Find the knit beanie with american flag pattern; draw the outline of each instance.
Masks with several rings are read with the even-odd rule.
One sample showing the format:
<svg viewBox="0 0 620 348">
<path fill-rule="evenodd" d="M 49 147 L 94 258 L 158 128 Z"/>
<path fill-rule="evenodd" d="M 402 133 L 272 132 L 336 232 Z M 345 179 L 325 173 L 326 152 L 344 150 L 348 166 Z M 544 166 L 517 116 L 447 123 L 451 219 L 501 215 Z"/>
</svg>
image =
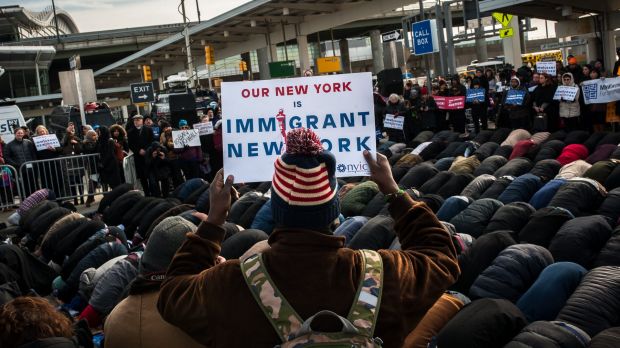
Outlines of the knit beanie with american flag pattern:
<svg viewBox="0 0 620 348">
<path fill-rule="evenodd" d="M 337 192 L 337 181 L 335 176 L 336 162 L 335 157 L 330 152 L 323 149 L 320 139 L 312 130 L 304 128 L 298 128 L 288 132 L 286 139 L 286 152 L 276 160 L 271 192 L 271 203 L 273 215 L 276 226 L 309 229 L 323 229 L 329 226 L 340 214 Z"/>
</svg>

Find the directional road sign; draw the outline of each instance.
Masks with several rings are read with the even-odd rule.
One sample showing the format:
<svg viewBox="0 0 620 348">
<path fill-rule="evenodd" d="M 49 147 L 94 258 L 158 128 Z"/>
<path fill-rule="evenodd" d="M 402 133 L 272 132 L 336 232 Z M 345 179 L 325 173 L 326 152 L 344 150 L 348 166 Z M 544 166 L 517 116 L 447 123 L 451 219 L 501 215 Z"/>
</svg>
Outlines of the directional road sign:
<svg viewBox="0 0 620 348">
<path fill-rule="evenodd" d="M 508 27 L 513 17 L 512 15 L 503 13 L 495 12 L 491 15 L 504 27 Z"/>
<path fill-rule="evenodd" d="M 500 38 L 505 38 L 512 37 L 514 34 L 513 28 L 504 28 L 499 30 Z"/>
<path fill-rule="evenodd" d="M 136 83 L 130 85 L 130 91 L 132 103 L 152 102 L 155 100 L 154 91 L 154 87 L 152 82 L 148 82 L 144 83 Z"/>
<path fill-rule="evenodd" d="M 395 41 L 400 39 L 402 38 L 401 31 L 402 30 L 395 30 L 388 32 L 380 34 L 382 35 L 382 41 L 385 42 Z"/>
</svg>

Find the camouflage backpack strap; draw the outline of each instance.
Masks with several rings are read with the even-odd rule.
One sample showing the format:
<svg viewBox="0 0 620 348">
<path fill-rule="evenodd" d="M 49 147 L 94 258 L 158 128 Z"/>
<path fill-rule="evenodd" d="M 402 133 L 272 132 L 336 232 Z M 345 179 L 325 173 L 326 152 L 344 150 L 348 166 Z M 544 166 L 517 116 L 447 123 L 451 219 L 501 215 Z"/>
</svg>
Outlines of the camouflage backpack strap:
<svg viewBox="0 0 620 348">
<path fill-rule="evenodd" d="M 270 322 L 278 334 L 283 343 L 285 342 L 302 327 L 303 321 L 275 285 L 269 275 L 264 265 L 262 254 L 258 254 L 249 258 L 240 264 L 243 276 L 252 294 L 259 306 Z"/>
<path fill-rule="evenodd" d="M 369 250 L 360 250 L 364 266 L 354 303 L 347 318 L 359 331 L 362 334 L 367 337 L 372 338 L 374 333 L 382 296 L 383 278 L 383 265 L 381 256 L 377 251 Z"/>
</svg>

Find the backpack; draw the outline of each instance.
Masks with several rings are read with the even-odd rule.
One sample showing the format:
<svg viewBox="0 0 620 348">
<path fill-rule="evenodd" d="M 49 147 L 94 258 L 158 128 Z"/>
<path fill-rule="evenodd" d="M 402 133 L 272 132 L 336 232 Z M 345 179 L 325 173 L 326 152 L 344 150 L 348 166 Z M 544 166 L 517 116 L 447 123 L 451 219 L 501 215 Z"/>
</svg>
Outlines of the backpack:
<svg viewBox="0 0 620 348">
<path fill-rule="evenodd" d="M 381 347 L 383 343 L 380 338 L 373 338 L 374 331 L 381 301 L 383 281 L 383 266 L 381 257 L 376 251 L 366 250 L 360 250 L 364 267 L 357 290 L 355 301 L 346 319 L 331 311 L 324 310 L 317 313 L 305 321 L 298 315 L 272 281 L 264 265 L 261 254 L 254 255 L 240 264 L 243 276 L 253 296 L 281 339 L 282 344 L 275 347 L 286 348 L 332 347 L 363 348 Z M 320 316 L 331 316 L 337 318 L 342 324 L 342 330 L 338 332 L 318 332 L 313 330 L 311 326 L 313 320 Z M 269 291 L 262 291 L 267 287 Z"/>
</svg>

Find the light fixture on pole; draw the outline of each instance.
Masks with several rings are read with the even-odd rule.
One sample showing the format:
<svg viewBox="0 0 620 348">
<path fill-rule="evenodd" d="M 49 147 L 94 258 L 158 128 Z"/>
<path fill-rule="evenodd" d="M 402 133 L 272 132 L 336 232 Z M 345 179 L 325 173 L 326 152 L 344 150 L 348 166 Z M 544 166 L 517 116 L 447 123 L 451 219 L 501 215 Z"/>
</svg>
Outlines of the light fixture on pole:
<svg viewBox="0 0 620 348">
<path fill-rule="evenodd" d="M 225 37 L 229 37 L 229 31 L 225 30 L 223 33 L 224 38 Z"/>
<path fill-rule="evenodd" d="M 150 60 L 150 64 L 153 65 L 155 64 L 155 60 L 151 58 Z"/>
<path fill-rule="evenodd" d="M 289 8 L 285 7 L 282 10 L 282 15 L 284 16 L 288 16 L 290 12 L 289 13 Z"/>
<path fill-rule="evenodd" d="M 250 26 L 252 27 L 256 27 L 257 24 L 255 20 L 251 20 L 250 22 Z"/>
</svg>

